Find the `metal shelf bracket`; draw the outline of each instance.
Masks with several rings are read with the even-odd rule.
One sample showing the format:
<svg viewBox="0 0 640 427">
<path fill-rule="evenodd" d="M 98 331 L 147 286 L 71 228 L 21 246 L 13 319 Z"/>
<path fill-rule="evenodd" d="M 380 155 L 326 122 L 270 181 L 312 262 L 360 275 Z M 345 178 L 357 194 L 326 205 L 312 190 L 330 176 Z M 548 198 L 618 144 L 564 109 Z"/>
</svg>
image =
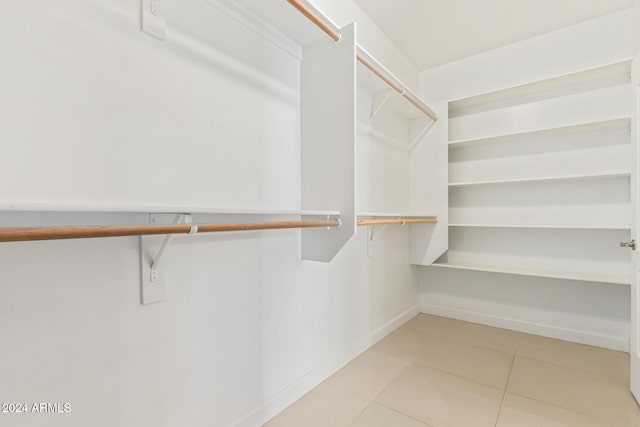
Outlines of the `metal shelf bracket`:
<svg viewBox="0 0 640 427">
<path fill-rule="evenodd" d="M 428 119 L 424 119 L 425 123 L 422 128 L 422 129 L 417 132 L 413 138 L 409 147 L 409 152 L 412 152 L 419 144 L 423 138 L 426 134 L 436 122 L 433 120 Z"/>
<path fill-rule="evenodd" d="M 141 252 L 141 304 L 150 304 L 164 300 L 166 295 L 166 288 L 164 267 L 165 265 L 164 261 L 167 250 L 173 239 L 174 235 L 166 235 L 160 244 L 158 236 L 140 236 Z M 190 224 L 192 219 L 191 215 L 187 214 L 150 214 L 150 224 Z M 190 235 L 196 234 L 199 228 L 194 224 L 189 232 Z M 157 253 L 153 250 L 157 248 Z M 151 255 L 155 252 L 155 256 Z"/>
<path fill-rule="evenodd" d="M 372 258 L 374 250 L 374 242 L 384 231 L 389 225 L 383 225 L 378 231 L 374 233 L 375 226 L 371 225 L 367 227 L 367 255 Z"/>
<path fill-rule="evenodd" d="M 382 108 L 394 91 L 391 89 L 386 89 L 376 92 L 374 95 L 372 101 L 370 115 L 369 120 L 373 119 L 375 116 Z"/>
</svg>

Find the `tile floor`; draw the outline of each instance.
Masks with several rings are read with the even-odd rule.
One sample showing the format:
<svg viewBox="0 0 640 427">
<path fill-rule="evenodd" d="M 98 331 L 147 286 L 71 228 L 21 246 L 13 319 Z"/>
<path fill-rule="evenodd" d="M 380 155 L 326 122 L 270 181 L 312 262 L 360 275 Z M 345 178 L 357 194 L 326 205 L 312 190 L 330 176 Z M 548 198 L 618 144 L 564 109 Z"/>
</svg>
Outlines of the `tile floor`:
<svg viewBox="0 0 640 427">
<path fill-rule="evenodd" d="M 640 427 L 640 409 L 628 390 L 629 356 L 623 353 L 434 316 L 420 314 L 378 343 L 267 423 L 266 427 L 446 427 L 552 427 L 568 426 L 591 427 Z"/>
</svg>

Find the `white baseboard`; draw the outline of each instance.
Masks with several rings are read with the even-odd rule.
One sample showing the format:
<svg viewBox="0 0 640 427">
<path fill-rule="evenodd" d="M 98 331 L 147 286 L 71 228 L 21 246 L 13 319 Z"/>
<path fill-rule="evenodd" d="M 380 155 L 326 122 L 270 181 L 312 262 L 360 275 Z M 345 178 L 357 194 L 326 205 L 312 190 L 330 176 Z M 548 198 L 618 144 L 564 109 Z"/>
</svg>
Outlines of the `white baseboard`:
<svg viewBox="0 0 640 427">
<path fill-rule="evenodd" d="M 308 373 L 239 420 L 234 423 L 229 427 L 256 427 L 260 426 L 321 383 L 363 352 L 418 314 L 420 313 L 419 306 L 415 305 L 399 315 L 348 349 L 327 361 Z"/>
<path fill-rule="evenodd" d="M 597 334 L 550 325 L 503 317 L 488 314 L 423 303 L 420 307 L 422 313 L 436 315 L 466 321 L 532 334 L 573 342 L 615 350 L 629 352 L 629 342 L 628 338 Z"/>
</svg>

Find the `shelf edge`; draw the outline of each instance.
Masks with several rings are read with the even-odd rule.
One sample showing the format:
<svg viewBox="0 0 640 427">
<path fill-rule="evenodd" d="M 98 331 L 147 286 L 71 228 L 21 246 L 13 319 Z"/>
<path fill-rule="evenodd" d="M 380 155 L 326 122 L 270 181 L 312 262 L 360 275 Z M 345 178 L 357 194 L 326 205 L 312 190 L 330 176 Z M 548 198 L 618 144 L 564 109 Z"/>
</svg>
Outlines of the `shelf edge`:
<svg viewBox="0 0 640 427">
<path fill-rule="evenodd" d="M 469 264 L 441 263 L 432 263 L 431 267 L 476 271 L 480 271 L 504 274 L 508 274 L 547 278 L 592 282 L 599 283 L 608 283 L 612 284 L 625 285 L 629 286 L 631 283 L 631 276 L 623 276 L 591 275 L 584 273 L 541 271 L 495 266 L 478 266 Z"/>
</svg>

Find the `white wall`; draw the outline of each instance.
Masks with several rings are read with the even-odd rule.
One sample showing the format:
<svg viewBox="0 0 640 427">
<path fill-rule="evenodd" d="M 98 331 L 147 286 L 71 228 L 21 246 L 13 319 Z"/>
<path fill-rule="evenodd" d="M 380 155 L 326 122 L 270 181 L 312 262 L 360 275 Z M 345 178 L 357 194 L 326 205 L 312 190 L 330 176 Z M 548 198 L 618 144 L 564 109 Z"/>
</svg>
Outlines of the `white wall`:
<svg viewBox="0 0 640 427">
<path fill-rule="evenodd" d="M 419 85 L 418 71 L 415 67 L 398 49 L 362 9 L 354 1 L 336 0 L 311 0 L 311 3 L 338 25 L 343 26 L 355 21 L 358 25 L 358 43 L 368 51 L 404 83 L 410 88 L 416 91 Z"/>
<path fill-rule="evenodd" d="M 640 49 L 640 0 L 634 0 L 634 4 L 633 11 L 634 9 L 633 24 L 634 22 L 633 29 L 633 51 L 635 55 Z"/>
<path fill-rule="evenodd" d="M 259 425 L 367 347 L 371 343 L 416 313 L 417 290 L 409 260 L 409 237 L 405 229 L 388 229 L 376 242 L 375 257 L 367 258 L 365 229 L 359 232 L 330 264 L 300 261 L 299 231 L 285 231 L 176 238 L 167 257 L 168 299 L 146 307 L 139 304 L 139 238 L 124 238 L 0 244 L 0 402 L 70 402 L 71 414 L 0 414 L 0 423 L 15 426 L 196 426 Z M 167 39 L 164 43 L 140 32 L 138 2 L 68 0 L 35 4 L 14 0 L 4 3 L 0 21 L 0 139 L 2 143 L 0 205 L 47 203 L 64 205 L 69 203 L 142 204 L 293 208 L 299 207 L 299 60 L 204 1 L 169 2 Z M 371 174 L 407 177 L 408 154 L 364 138 L 359 143 L 360 180 L 367 182 Z M 392 186 L 358 193 L 358 200 L 367 210 L 406 210 L 408 183 L 401 178 Z M 81 223 L 141 222 L 145 215 L 56 215 L 57 222 Z M 50 214 L 0 213 L 1 225 L 42 224 L 53 221 Z"/>
<path fill-rule="evenodd" d="M 547 90 L 518 103 L 514 101 L 520 89 L 509 92 L 514 99 L 497 97 L 498 91 L 632 59 L 632 10 L 626 10 L 421 72 L 422 93 L 432 102 L 450 102 L 487 94 L 485 101 L 495 95 L 493 107 L 456 117 L 449 121 L 449 141 L 522 132 L 595 120 L 587 109 L 595 106 L 593 114 L 605 119 L 628 116 L 629 84 L 588 91 L 586 86 L 563 95 L 559 90 Z M 629 286 L 594 283 L 483 272 L 428 268 L 422 270 L 421 305 L 423 311 L 580 342 L 620 349 L 628 349 L 629 327 Z M 467 228 L 450 230 L 449 261 L 499 266 L 515 262 L 522 253 L 548 266 L 554 263 L 568 271 L 589 271 L 600 263 L 616 258 L 616 274 L 628 275 L 630 271 L 628 253 L 620 252 L 616 242 L 628 237 L 628 231 L 607 233 L 607 242 L 596 242 L 597 235 L 575 238 L 567 231 L 495 229 L 471 229 Z M 530 224 L 573 224 L 583 218 L 584 209 L 576 209 L 575 214 L 565 219 L 556 205 L 569 212 L 573 200 L 550 202 L 548 197 L 536 206 L 532 188 L 480 186 L 450 190 L 450 213 L 452 222 L 507 225 Z M 563 157 L 556 152 L 546 158 L 534 156 L 543 148 L 529 146 L 528 152 L 513 138 L 480 146 L 474 156 L 474 148 L 465 148 L 467 157 L 453 153 L 449 171 L 450 182 L 458 182 L 542 177 L 552 175 L 565 176 L 594 165 L 606 167 L 607 161 L 593 162 L 577 155 Z M 624 202 L 603 204 L 611 213 L 604 222 L 631 224 L 628 180 L 625 185 L 620 186 Z M 597 216 L 600 197 L 615 194 L 592 183 L 588 183 L 590 202 L 586 204 L 586 221 L 599 225 L 598 219 L 589 215 L 591 208 Z M 548 195 L 570 194 L 563 183 L 554 182 L 538 189 Z M 615 170 L 630 171 L 624 155 L 609 165 Z M 582 254 L 584 248 L 599 248 L 598 256 L 590 261 Z M 574 99 L 572 106 L 555 109 L 555 104 Z M 615 106 L 599 93 L 613 95 Z M 526 268 L 543 268 L 532 262 Z M 598 94 L 597 103 L 587 99 Z M 556 135 L 553 143 L 564 144 Z M 628 158 L 629 148 L 621 146 Z M 628 126 L 624 136 L 628 142 Z M 571 252 L 572 243 L 578 249 Z"/>
</svg>

